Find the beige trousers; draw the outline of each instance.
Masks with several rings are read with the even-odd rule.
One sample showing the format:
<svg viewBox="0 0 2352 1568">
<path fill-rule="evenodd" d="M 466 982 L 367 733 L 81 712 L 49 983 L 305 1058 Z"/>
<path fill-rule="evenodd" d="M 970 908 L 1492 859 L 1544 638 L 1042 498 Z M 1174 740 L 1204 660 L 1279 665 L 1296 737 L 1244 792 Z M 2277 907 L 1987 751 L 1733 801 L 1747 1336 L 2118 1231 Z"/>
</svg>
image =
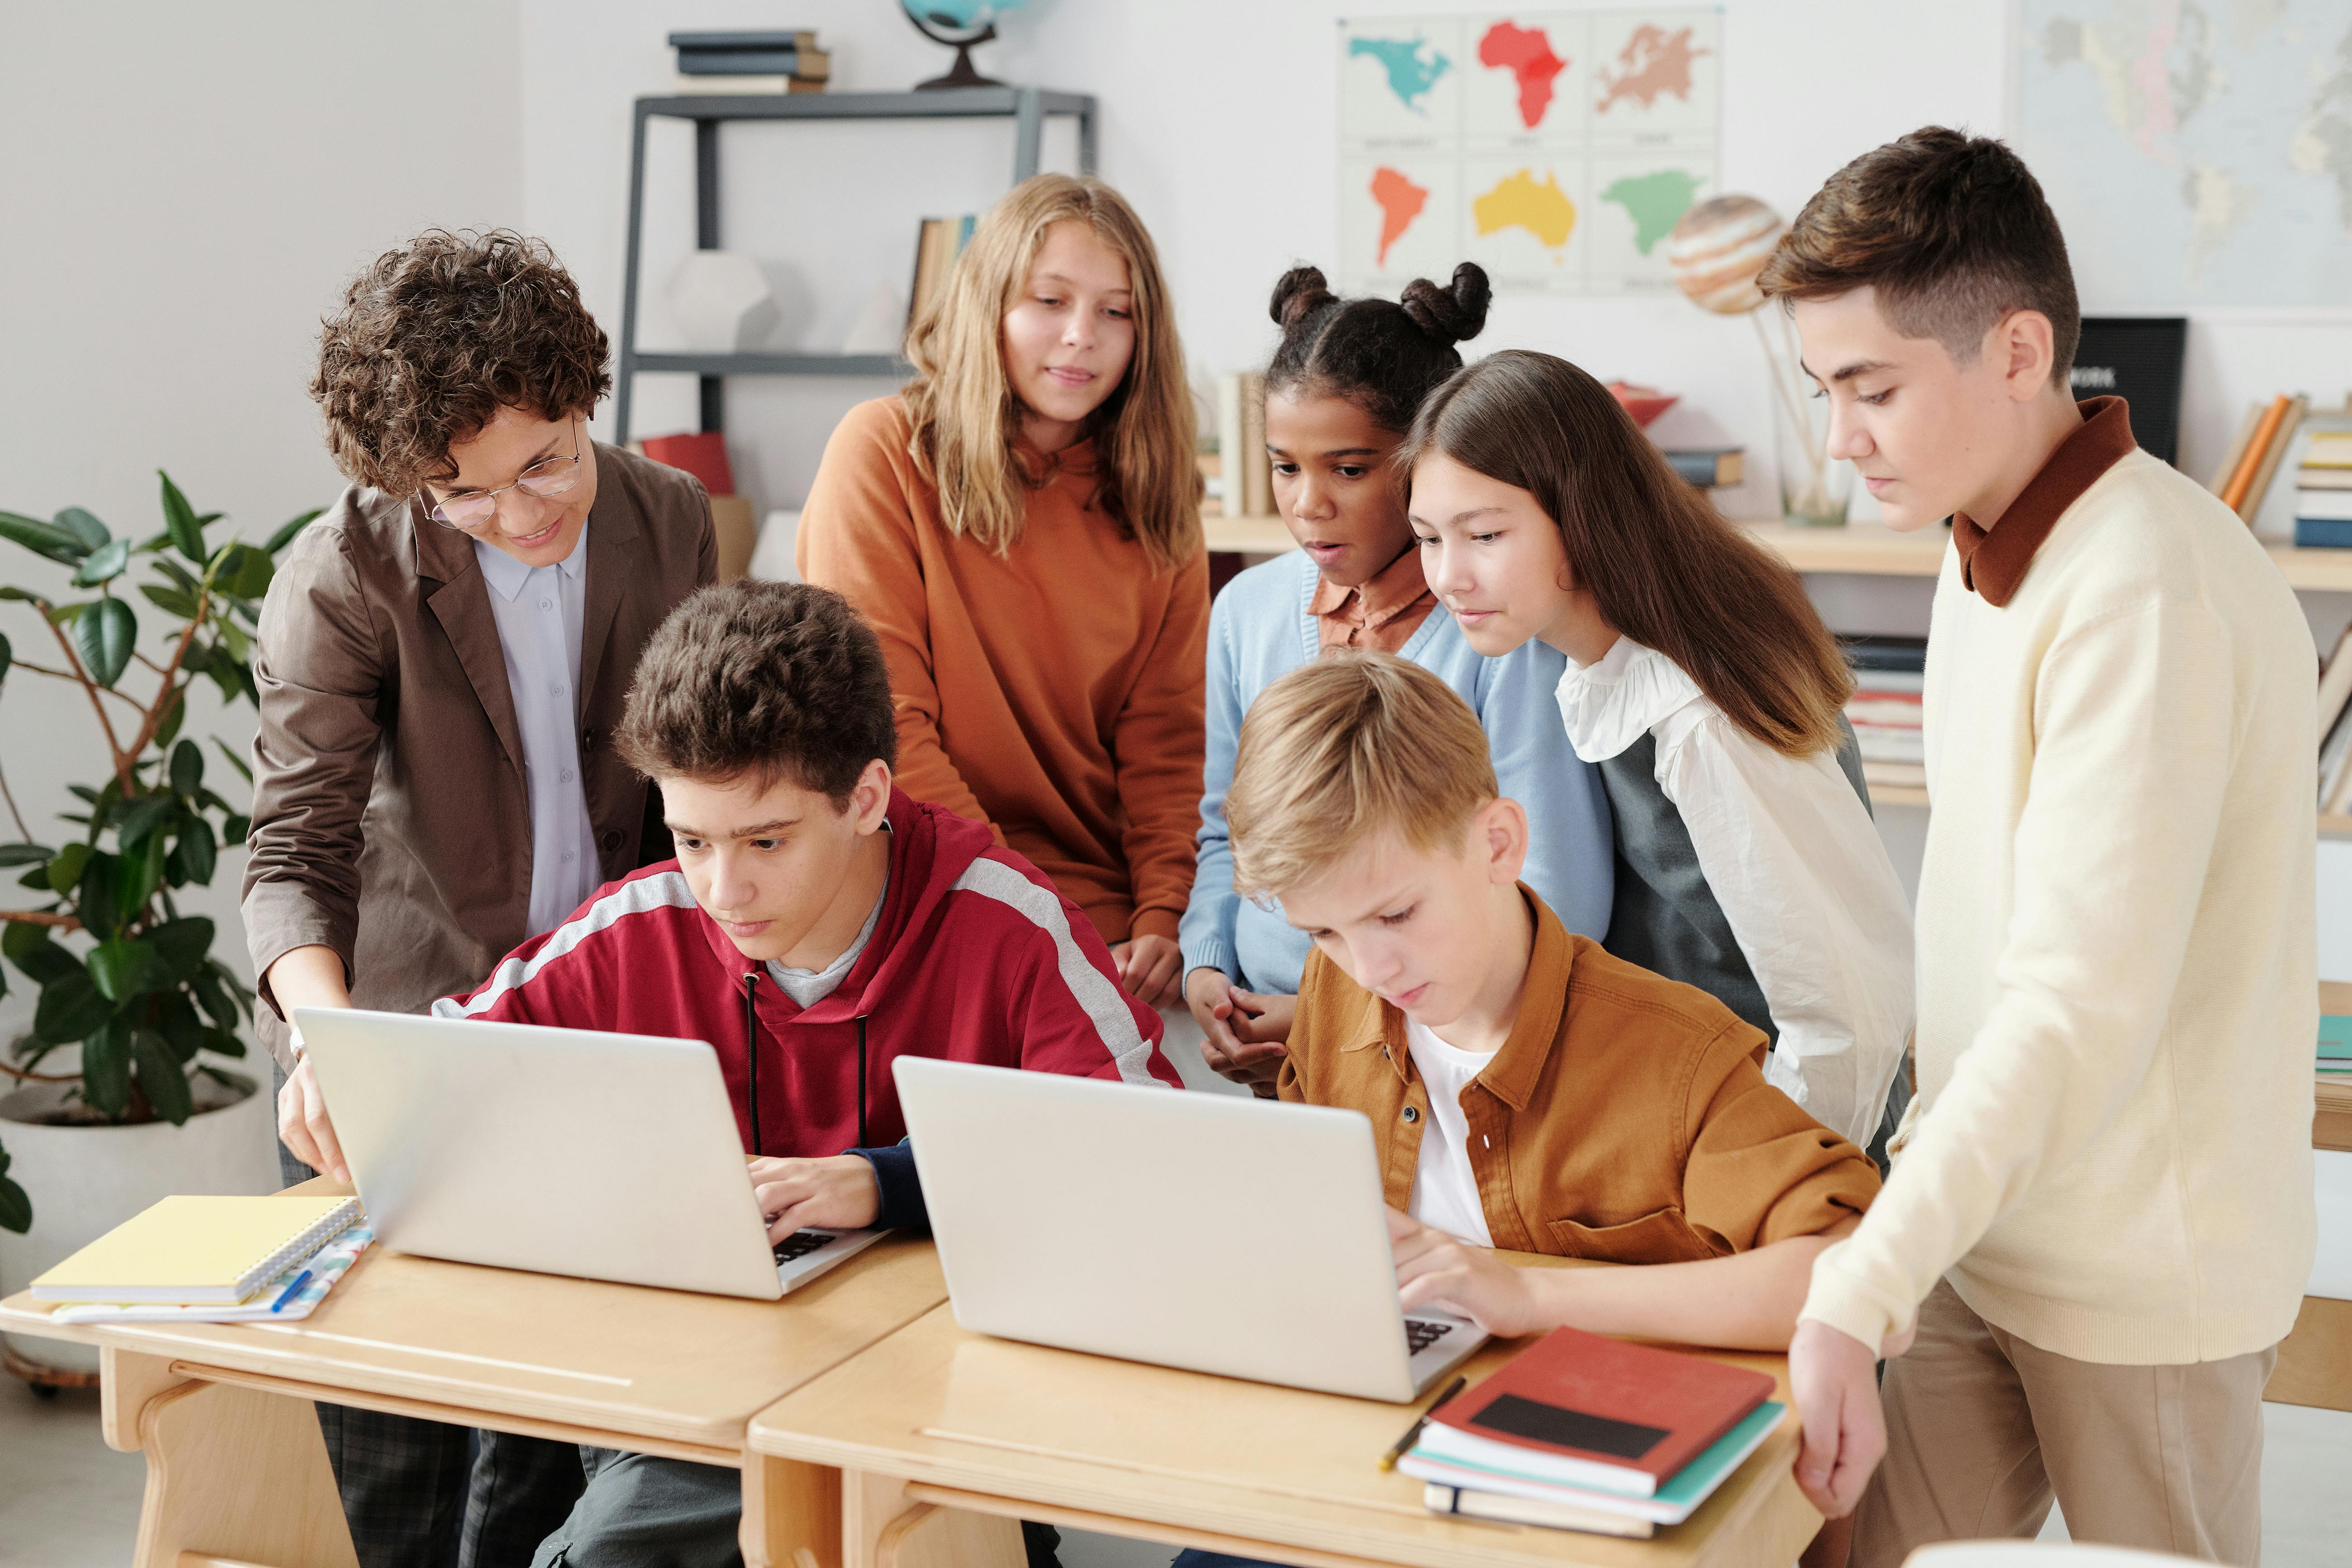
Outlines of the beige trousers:
<svg viewBox="0 0 2352 1568">
<path fill-rule="evenodd" d="M 2217 1362 L 2176 1365 L 2114 1365 L 2079 1361 L 2040 1349 L 1981 1320 L 1941 1280 L 1920 1308 L 1916 1341 L 1906 1354 L 1887 1363 L 1882 1391 L 1889 1447 L 1857 1510 L 1851 1568 L 1895 1568 L 1917 1546 L 1944 1540 L 2035 1536 L 2056 1497 L 2074 1541 L 2153 1550 L 2255 1568 L 2260 1552 L 2261 1394 L 2276 1358 L 2275 1348 Z"/>
</svg>

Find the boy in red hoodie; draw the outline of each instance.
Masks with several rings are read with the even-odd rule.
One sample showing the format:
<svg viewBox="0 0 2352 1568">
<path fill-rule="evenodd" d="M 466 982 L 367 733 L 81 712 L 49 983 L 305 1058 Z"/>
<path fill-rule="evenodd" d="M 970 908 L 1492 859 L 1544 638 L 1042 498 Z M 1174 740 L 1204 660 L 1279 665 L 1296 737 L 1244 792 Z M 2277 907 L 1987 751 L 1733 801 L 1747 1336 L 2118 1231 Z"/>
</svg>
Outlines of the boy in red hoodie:
<svg viewBox="0 0 2352 1568">
<path fill-rule="evenodd" d="M 744 581 L 700 590 L 672 613 L 646 645 L 614 743 L 631 764 L 657 782 L 678 857 L 605 886 L 560 926 L 514 950 L 472 995 L 436 1002 L 436 1015 L 702 1039 L 717 1048 L 761 1206 L 778 1240 L 804 1226 L 919 1227 L 927 1218 L 890 1068 L 896 1057 L 915 1055 L 1180 1087 L 1159 1046 L 1160 1019 L 1121 989 L 1109 952 L 1091 924 L 1039 870 L 978 824 L 908 797 L 891 784 L 896 742 L 887 671 L 876 637 L 838 594 L 809 585 Z M 588 1489 L 533 1561 L 591 1568 L 606 1563 L 735 1562 L 740 1482 L 736 1471 L 641 1455 L 583 1449 Z M 1050 1561 L 1052 1532 L 1032 1526 L 1033 1555 Z"/>
</svg>

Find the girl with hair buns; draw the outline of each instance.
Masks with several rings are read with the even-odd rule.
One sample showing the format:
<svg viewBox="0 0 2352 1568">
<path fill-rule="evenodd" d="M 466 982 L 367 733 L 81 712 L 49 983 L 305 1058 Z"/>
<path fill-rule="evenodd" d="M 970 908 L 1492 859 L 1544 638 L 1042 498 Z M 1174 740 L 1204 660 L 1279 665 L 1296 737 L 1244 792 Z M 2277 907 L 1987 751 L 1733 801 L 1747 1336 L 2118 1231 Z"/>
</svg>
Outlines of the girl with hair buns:
<svg viewBox="0 0 2352 1568">
<path fill-rule="evenodd" d="M 911 329 L 906 349 L 917 373 L 903 393 L 854 408 L 833 434 L 801 518 L 796 561 L 803 579 L 841 591 L 879 634 L 890 670 L 899 742 L 898 783 L 908 794 L 981 821 L 1045 872 L 1111 946 L 1126 990 L 1157 1006 L 1181 994 L 1177 929 L 1190 890 L 1202 753 L 1202 649 L 1209 608 L 1193 410 L 1168 293 L 1150 237 L 1126 202 L 1100 181 L 1045 174 L 1022 183 L 981 221 L 942 297 Z"/>
<path fill-rule="evenodd" d="M 1822 1123 L 1878 1157 L 1908 1094 L 1899 1072 L 1914 1015 L 1911 907 L 1873 823 L 1857 755 L 1841 710 L 1853 685 L 1843 658 L 1794 574 L 1719 516 L 1703 493 L 1682 482 L 1607 391 L 1581 369 L 1549 354 L 1498 353 L 1454 377 L 1423 404 L 1399 458 L 1427 578 L 1472 647 L 1497 658 L 1545 645 L 1565 656 L 1557 711 L 1578 756 L 1599 768 L 1612 806 L 1618 863 L 1606 946 L 1615 955 L 1708 991 L 1774 1040 L 1766 1076 Z"/>
<path fill-rule="evenodd" d="M 1535 641 L 1499 659 L 1480 657 L 1432 595 L 1390 463 L 1424 396 L 1463 366 L 1455 343 L 1482 331 L 1491 290 L 1482 268 L 1464 263 L 1446 287 L 1423 279 L 1407 286 L 1399 300 L 1336 298 L 1317 268 L 1294 268 L 1275 287 L 1270 313 L 1283 333 L 1266 374 L 1266 432 L 1276 504 L 1300 551 L 1242 572 L 1218 596 L 1210 617 L 1207 676 L 1208 752 L 1196 876 L 1182 929 L 1187 1001 L 1204 1035 L 1203 1057 L 1217 1072 L 1271 1095 L 1310 941 L 1280 915 L 1236 896 L 1223 812 L 1242 720 L 1258 693 L 1284 674 L 1329 650 L 1370 649 L 1395 654 L 1441 675 L 1481 717 L 1503 792 L 1527 807 L 1532 845 L 1526 879 L 1574 931 L 1601 938 L 1612 910 L 1612 829 L 1596 773 L 1572 753 L 1549 699 L 1567 665 L 1559 651 Z"/>
</svg>

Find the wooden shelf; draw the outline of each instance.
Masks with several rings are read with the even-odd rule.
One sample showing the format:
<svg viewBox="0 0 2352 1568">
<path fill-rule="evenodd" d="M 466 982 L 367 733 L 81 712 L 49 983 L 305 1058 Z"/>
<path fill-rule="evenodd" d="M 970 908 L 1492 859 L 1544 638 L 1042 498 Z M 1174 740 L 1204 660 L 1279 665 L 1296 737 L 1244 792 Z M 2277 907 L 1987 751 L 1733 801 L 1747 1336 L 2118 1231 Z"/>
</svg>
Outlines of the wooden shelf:
<svg viewBox="0 0 2352 1568">
<path fill-rule="evenodd" d="M 1939 573 L 1949 532 L 1939 527 L 1902 533 L 1875 523 L 1853 523 L 1843 528 L 1791 528 L 1777 519 L 1738 521 L 1801 573 L 1934 577 Z M 2352 592 L 2352 550 L 2310 549 L 2267 542 L 2263 547 L 2293 588 L 2304 591 Z"/>
<path fill-rule="evenodd" d="M 1206 549 L 1211 552 L 1265 555 L 1282 554 L 1296 548 L 1296 542 L 1282 519 L 1273 515 L 1228 517 L 1223 514 L 1219 503 L 1213 501 L 1203 504 L 1202 519 Z"/>
</svg>

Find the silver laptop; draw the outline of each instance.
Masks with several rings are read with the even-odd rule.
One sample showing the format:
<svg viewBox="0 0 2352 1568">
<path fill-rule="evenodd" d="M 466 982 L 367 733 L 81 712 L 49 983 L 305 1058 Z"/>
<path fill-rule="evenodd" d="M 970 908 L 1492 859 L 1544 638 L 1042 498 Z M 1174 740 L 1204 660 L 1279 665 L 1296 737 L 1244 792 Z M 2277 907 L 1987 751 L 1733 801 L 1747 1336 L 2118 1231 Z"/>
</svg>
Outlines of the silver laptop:
<svg viewBox="0 0 2352 1568">
<path fill-rule="evenodd" d="M 367 1215 L 383 1245 L 401 1252 L 505 1268 L 772 1300 L 872 1244 L 881 1231 L 806 1229 L 772 1245 L 747 1175 L 740 1135 L 714 1050 L 705 1042 L 361 1011 L 301 1008 L 294 1015 Z"/>
<path fill-rule="evenodd" d="M 956 1318 L 967 1331 L 1285 1385 L 1399 1402 L 1410 1400 L 1472 1352 L 1487 1337 L 1467 1321 L 1400 1307 L 1371 1130 L 1361 1113 L 904 1057 L 893 1068 Z"/>
</svg>

